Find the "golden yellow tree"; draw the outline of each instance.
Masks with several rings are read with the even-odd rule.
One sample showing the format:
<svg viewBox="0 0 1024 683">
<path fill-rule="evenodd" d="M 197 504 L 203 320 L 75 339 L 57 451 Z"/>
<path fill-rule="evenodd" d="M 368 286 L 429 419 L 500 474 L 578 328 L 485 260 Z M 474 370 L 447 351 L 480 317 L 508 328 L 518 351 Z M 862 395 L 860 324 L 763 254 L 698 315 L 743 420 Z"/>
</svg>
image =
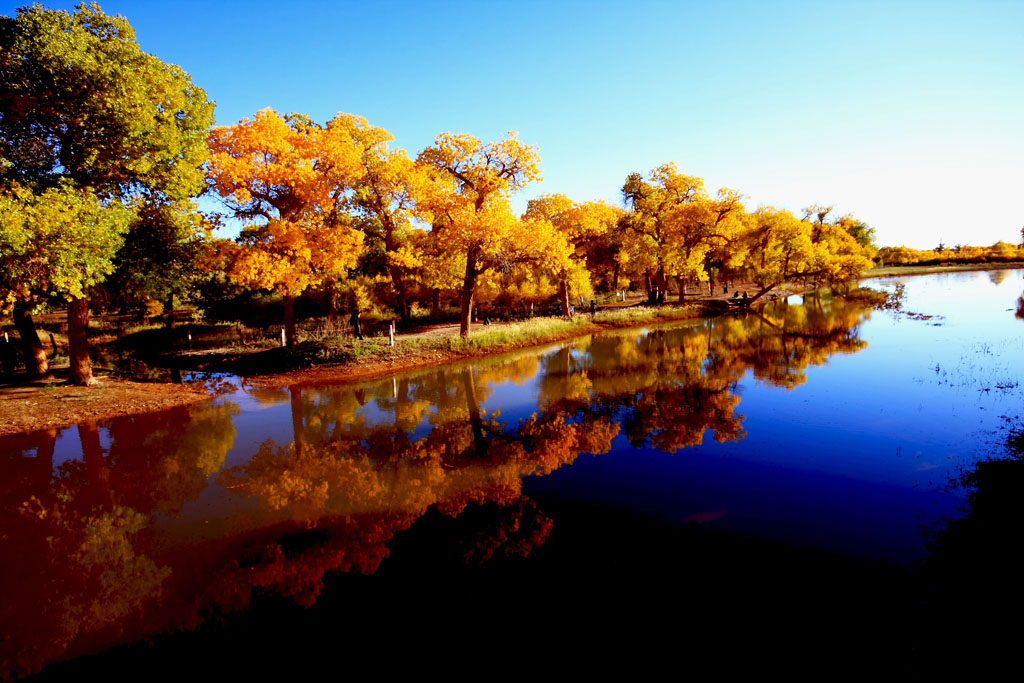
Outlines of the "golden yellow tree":
<svg viewBox="0 0 1024 683">
<path fill-rule="evenodd" d="M 344 126 L 319 126 L 305 116 L 293 114 L 283 117 L 268 109 L 232 126 L 214 128 L 209 135 L 210 156 L 208 182 L 237 217 L 254 221 L 243 230 L 234 249 L 228 251 L 228 276 L 248 286 L 275 290 L 283 296 L 286 339 L 290 347 L 296 340 L 293 299 L 307 288 L 328 278 L 342 277 L 355 264 L 362 247 L 363 234 L 352 227 L 344 206 L 347 193 L 364 173 L 360 162 L 361 148 Z"/>
<path fill-rule="evenodd" d="M 824 213 L 816 223 L 798 219 L 789 212 L 777 210 L 771 207 L 762 207 L 746 217 L 747 226 L 744 236 L 744 250 L 737 255 L 737 261 L 761 288 L 750 300 L 756 300 L 788 280 L 798 279 L 836 282 L 848 279 L 871 267 L 870 249 L 861 245 L 842 226 L 823 223 Z"/>
<path fill-rule="evenodd" d="M 539 158 L 535 149 L 520 142 L 512 132 L 505 140 L 484 144 L 472 135 L 444 133 L 437 138 L 434 145 L 421 152 L 418 162 L 432 169 L 442 191 L 435 191 L 423 198 L 424 206 L 430 209 L 436 239 L 447 248 L 466 256 L 461 293 L 461 336 L 468 336 L 478 276 L 490 269 L 500 269 L 521 261 L 539 259 L 552 244 L 555 232 L 548 222 L 521 222 L 513 214 L 507 199 L 511 194 L 540 177 L 538 166 Z"/>
<path fill-rule="evenodd" d="M 355 226 L 363 232 L 367 248 L 382 252 L 396 297 L 400 316 L 404 321 L 409 319 L 408 282 L 414 270 L 421 264 L 410 238 L 416 230 L 413 223 L 426 213 L 423 209 L 417 209 L 416 196 L 431 193 L 425 189 L 431 181 L 426 169 L 408 158 L 402 149 L 388 149 L 393 136 L 385 129 L 371 125 L 362 117 L 340 113 L 326 125 L 329 130 L 343 131 L 359 144 L 361 175 L 348 199 L 349 210 L 355 219 Z"/>
<path fill-rule="evenodd" d="M 686 281 L 695 280 L 714 284 L 714 272 L 723 270 L 738 250 L 737 239 L 742 230 L 743 203 L 741 194 L 725 187 L 713 196 L 708 193 L 701 178 L 680 173 L 674 163 L 667 163 L 651 171 L 647 180 L 637 173 L 630 175 L 622 189 L 623 195 L 631 211 L 622 222 L 622 248 L 617 257 L 629 275 L 642 277 L 649 292 L 653 287 L 664 294 L 672 279 L 678 279 L 680 301 L 684 298 Z"/>
<path fill-rule="evenodd" d="M 623 247 L 618 259 L 630 275 L 642 277 L 649 292 L 656 287 L 661 293 L 666 291 L 670 277 L 676 275 L 672 271 L 673 250 L 678 241 L 677 233 L 682 224 L 677 220 L 673 222 L 668 220 L 671 211 L 706 196 L 702 178 L 681 174 L 674 163 L 667 163 L 652 170 L 647 180 L 639 173 L 629 174 L 622 190 L 624 199 L 631 212 L 623 222 Z"/>
<path fill-rule="evenodd" d="M 664 218 L 664 223 L 667 240 L 665 251 L 665 270 L 678 279 L 680 302 L 685 296 L 685 281 L 694 279 L 701 282 L 710 282 L 713 290 L 713 268 L 724 269 L 725 265 L 738 250 L 734 245 L 743 227 L 742 217 L 744 213 L 741 195 L 737 192 L 723 187 L 713 198 L 701 191 L 690 201 L 669 207 Z"/>
<path fill-rule="evenodd" d="M 589 241 L 606 233 L 618 219 L 618 211 L 607 203 L 598 201 L 578 203 L 561 194 L 541 195 L 529 203 L 523 218 L 549 221 L 557 231 L 561 248 L 553 250 L 551 261 L 552 272 L 559 284 L 559 296 L 564 316 L 569 317 L 569 305 L 570 289 L 574 294 L 587 295 L 592 293 L 590 274 L 587 269 L 586 256 Z"/>
<path fill-rule="evenodd" d="M 819 278 L 830 282 L 848 279 L 871 267 L 876 251 L 873 242 L 874 230 L 851 215 L 842 216 L 831 221 L 825 220 L 834 207 L 815 205 L 804 209 L 804 220 L 812 225 L 812 240 L 818 247 L 820 264 L 823 272 Z"/>
<path fill-rule="evenodd" d="M 751 298 L 751 303 L 789 279 L 814 275 L 815 251 L 809 223 L 799 220 L 789 212 L 771 207 L 761 207 L 746 217 L 747 226 L 744 236 L 744 248 L 741 264 L 754 282 L 762 288 Z"/>
<path fill-rule="evenodd" d="M 437 317 L 441 315 L 441 303 L 442 293 L 458 292 L 465 269 L 464 257 L 459 252 L 453 252 L 432 233 L 415 230 L 410 235 L 409 240 L 389 259 L 397 262 L 402 270 L 408 273 L 432 293 L 431 315 Z"/>
</svg>

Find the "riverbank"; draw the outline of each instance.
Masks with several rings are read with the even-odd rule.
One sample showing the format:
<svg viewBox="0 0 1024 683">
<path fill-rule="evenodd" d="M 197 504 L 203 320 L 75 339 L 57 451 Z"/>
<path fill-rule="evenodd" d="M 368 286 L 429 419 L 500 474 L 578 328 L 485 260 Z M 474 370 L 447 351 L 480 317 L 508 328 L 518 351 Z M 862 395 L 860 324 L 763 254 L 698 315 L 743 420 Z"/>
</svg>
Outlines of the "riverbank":
<svg viewBox="0 0 1024 683">
<path fill-rule="evenodd" d="M 470 337 L 460 338 L 458 324 L 436 325 L 397 335 L 393 347 L 386 335 L 357 340 L 348 335 L 332 335 L 300 342 L 294 349 L 238 344 L 203 348 L 175 347 L 169 336 L 181 337 L 181 330 L 151 330 L 105 343 L 107 355 L 127 355 L 141 358 L 148 366 L 170 368 L 183 372 L 226 373 L 245 377 L 247 383 L 269 386 L 305 385 L 325 382 L 346 383 L 370 380 L 395 373 L 529 348 L 614 329 L 698 319 L 728 310 L 729 294 L 695 296 L 683 303 L 673 302 L 655 307 L 640 305 L 638 296 L 631 301 L 601 306 L 593 318 L 589 313 L 577 314 L 573 320 L 545 317 L 519 322 L 496 322 L 491 325 L 474 324 Z M 56 366 L 52 378 L 30 382 L 0 384 L 0 436 L 70 426 L 86 421 L 159 410 L 203 400 L 211 395 L 202 382 L 136 381 L 119 377 L 115 371 L 97 370 L 97 383 L 89 388 L 66 386 L 67 366 Z M 799 292 L 791 288 L 772 292 L 763 302 L 773 301 Z M 190 346 L 204 346 L 198 333 Z M 169 349 L 157 354 L 152 349 Z"/>
<path fill-rule="evenodd" d="M 270 349 L 249 354 L 225 353 L 218 350 L 193 355 L 194 369 L 209 372 L 229 372 L 247 377 L 247 382 L 267 386 L 305 385 L 326 382 L 344 383 L 371 380 L 390 374 L 488 356 L 554 343 L 603 331 L 698 319 L 717 313 L 706 302 L 688 303 L 651 307 L 636 306 L 600 310 L 595 316 L 577 315 L 572 321 L 558 318 L 539 318 L 523 322 L 496 322 L 490 325 L 474 324 L 470 337 L 460 337 L 458 324 L 431 327 L 395 337 L 394 347 L 385 336 L 356 340 L 349 336 L 337 336 L 298 344 L 294 350 Z"/>
</svg>

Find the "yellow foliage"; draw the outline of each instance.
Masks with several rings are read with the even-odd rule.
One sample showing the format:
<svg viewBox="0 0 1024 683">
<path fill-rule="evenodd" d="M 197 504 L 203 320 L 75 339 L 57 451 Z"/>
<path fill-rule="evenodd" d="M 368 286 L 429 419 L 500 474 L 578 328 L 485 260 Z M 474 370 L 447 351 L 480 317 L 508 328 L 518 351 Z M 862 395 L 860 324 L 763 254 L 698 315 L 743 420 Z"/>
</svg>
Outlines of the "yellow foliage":
<svg viewBox="0 0 1024 683">
<path fill-rule="evenodd" d="M 557 247 L 553 241 L 554 231 L 549 225 L 532 221 L 520 221 L 512 213 L 508 200 L 510 194 L 540 177 L 536 150 L 519 142 L 513 132 L 503 141 L 485 144 L 471 136 L 445 133 L 437 137 L 434 145 L 419 154 L 419 163 L 431 173 L 430 193 L 422 197 L 422 205 L 432 214 L 435 239 L 444 249 L 464 254 L 463 290 L 461 335 L 469 334 L 470 315 L 479 275 L 491 269 L 506 270 L 517 263 L 534 262 L 550 256 Z"/>
<path fill-rule="evenodd" d="M 344 193 L 365 174 L 360 162 L 361 146 L 343 126 L 318 126 L 305 117 L 294 114 L 284 118 L 268 108 L 233 126 L 214 128 L 209 135 L 210 157 L 208 183 L 240 217 L 260 221 L 244 229 L 228 269 L 232 278 L 249 286 L 270 289 L 294 295 L 328 278 L 339 277 L 354 265 L 362 249 L 363 234 L 351 226 L 347 214 L 340 210 Z"/>
</svg>

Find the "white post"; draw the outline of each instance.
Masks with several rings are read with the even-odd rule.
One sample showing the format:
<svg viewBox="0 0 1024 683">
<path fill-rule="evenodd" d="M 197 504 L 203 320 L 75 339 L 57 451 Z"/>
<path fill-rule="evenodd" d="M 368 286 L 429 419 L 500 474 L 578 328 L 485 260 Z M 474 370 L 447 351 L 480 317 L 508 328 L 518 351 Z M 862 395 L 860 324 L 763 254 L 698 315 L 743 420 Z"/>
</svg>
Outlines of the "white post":
<svg viewBox="0 0 1024 683">
<path fill-rule="evenodd" d="M 5 343 L 9 343 L 9 338 L 7 330 L 6 332 L 5 330 L 4 335 Z"/>
<path fill-rule="evenodd" d="M 280 334 L 280 346 L 284 347 L 286 343 L 285 330 L 282 326 Z"/>
<path fill-rule="evenodd" d="M 389 326 L 389 340 L 390 346 L 394 347 L 394 336 L 395 326 L 393 320 Z"/>
</svg>

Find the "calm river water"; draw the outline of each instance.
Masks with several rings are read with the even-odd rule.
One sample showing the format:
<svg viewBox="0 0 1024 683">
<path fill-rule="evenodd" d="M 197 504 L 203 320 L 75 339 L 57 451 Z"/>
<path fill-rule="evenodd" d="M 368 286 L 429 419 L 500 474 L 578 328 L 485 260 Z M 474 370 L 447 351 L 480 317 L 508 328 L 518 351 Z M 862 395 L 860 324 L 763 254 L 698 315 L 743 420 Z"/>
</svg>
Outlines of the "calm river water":
<svg viewBox="0 0 1024 683">
<path fill-rule="evenodd" d="M 0 676 L 25 674 L 49 663 L 179 629 L 213 639 L 266 622 L 281 630 L 337 621 L 355 613 L 373 621 L 382 593 L 456 619 L 461 610 L 485 610 L 495 581 L 524 586 L 512 596 L 528 603 L 541 585 L 552 589 L 545 597 L 572 595 L 583 574 L 599 577 L 613 610 L 634 615 L 637 576 L 649 599 L 670 599 L 670 566 L 695 579 L 737 575 L 737 559 L 770 565 L 783 577 L 794 567 L 841 564 L 843 577 L 876 570 L 898 574 L 928 557 L 930 539 L 962 511 L 969 490 L 958 483 L 979 461 L 1003 455 L 1007 434 L 1021 419 L 1024 323 L 1013 315 L 1024 285 L 1024 270 L 1002 270 L 867 281 L 888 299 L 797 297 L 750 314 L 609 333 L 499 357 L 420 371 L 359 385 L 263 389 L 223 377 L 220 397 L 191 407 L 0 439 Z M 442 600 L 416 582 L 429 576 L 453 596 Z M 711 579 L 700 604 L 717 601 L 724 586 Z M 591 605 L 594 586 L 588 585 L 573 605 Z M 599 623 L 609 606 L 590 614 Z"/>
</svg>

